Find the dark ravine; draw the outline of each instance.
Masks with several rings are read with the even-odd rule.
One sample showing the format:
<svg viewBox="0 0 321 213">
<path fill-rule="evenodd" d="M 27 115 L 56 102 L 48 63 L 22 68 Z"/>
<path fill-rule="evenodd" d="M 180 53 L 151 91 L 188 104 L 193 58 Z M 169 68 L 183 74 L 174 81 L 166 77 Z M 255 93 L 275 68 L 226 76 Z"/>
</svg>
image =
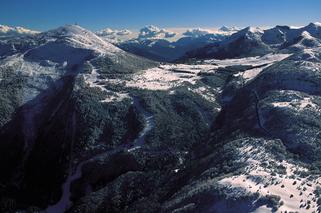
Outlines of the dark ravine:
<svg viewBox="0 0 321 213">
<path fill-rule="evenodd" d="M 73 149 L 75 141 L 76 123 L 76 117 L 75 112 L 72 117 L 72 124 L 73 128 L 72 129 L 72 139 L 71 146 L 70 151 L 71 149 L 70 156 L 70 160 L 68 170 L 68 176 L 66 180 L 63 185 L 62 195 L 59 201 L 54 205 L 49 206 L 46 210 L 42 211 L 45 213 L 50 213 L 63 212 L 67 210 L 71 204 L 70 199 L 69 201 L 70 195 L 70 186 L 72 182 L 73 181 L 81 177 L 81 172 L 82 164 L 83 162 L 79 164 L 76 168 L 76 170 L 73 174 L 72 170 L 73 154 Z"/>
<path fill-rule="evenodd" d="M 62 187 L 63 188 L 61 197 L 59 201 L 55 204 L 50 206 L 43 211 L 43 213 L 53 213 L 64 212 L 68 210 L 72 205 L 72 201 L 70 200 L 71 196 L 71 184 L 82 177 L 83 166 L 88 163 L 92 162 L 99 159 L 101 157 L 108 155 L 113 155 L 117 153 L 121 152 L 126 149 L 129 153 L 133 150 L 141 148 L 144 144 L 145 140 L 145 136 L 154 128 L 155 122 L 152 114 L 148 112 L 141 106 L 140 101 L 138 97 L 132 97 L 133 101 L 133 106 L 137 109 L 138 113 L 142 115 L 144 120 L 144 128 L 139 132 L 138 136 L 132 143 L 121 145 L 117 147 L 92 157 L 89 159 L 82 161 L 78 164 L 73 171 L 72 166 L 73 158 L 70 159 L 70 164 L 68 172 L 68 176 L 64 183 Z M 75 129 L 76 122 L 75 117 L 75 113 L 73 116 L 73 126 Z M 73 137 L 71 145 L 72 147 L 74 144 L 74 135 Z M 70 152 L 72 153 L 73 148 Z"/>
<path fill-rule="evenodd" d="M 144 120 L 144 127 L 142 131 L 139 134 L 138 138 L 137 138 L 134 140 L 132 149 L 134 149 L 144 145 L 145 141 L 145 138 L 149 131 L 151 131 L 155 126 L 155 121 L 153 115 L 145 110 L 140 103 L 140 99 L 137 97 L 132 97 L 134 106 L 141 115 L 143 116 Z"/>
</svg>

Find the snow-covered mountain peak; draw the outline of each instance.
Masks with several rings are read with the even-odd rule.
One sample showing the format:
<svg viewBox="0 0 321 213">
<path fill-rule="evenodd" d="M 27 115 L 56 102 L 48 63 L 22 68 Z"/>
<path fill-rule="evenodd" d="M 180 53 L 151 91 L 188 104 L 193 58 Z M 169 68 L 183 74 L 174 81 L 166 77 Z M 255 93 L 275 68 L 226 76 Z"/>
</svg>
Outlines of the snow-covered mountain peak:
<svg viewBox="0 0 321 213">
<path fill-rule="evenodd" d="M 230 31 L 230 28 L 226 27 L 227 26 L 222 26 L 222 27 L 218 29 L 221 31 Z"/>
<path fill-rule="evenodd" d="M 43 36 L 56 39 L 57 38 L 65 39 L 75 47 L 93 50 L 99 53 L 104 54 L 112 53 L 121 51 L 121 50 L 112 44 L 104 40 L 98 36 L 94 33 L 81 27 L 78 25 L 66 25 L 50 31 L 41 34 Z"/>
<path fill-rule="evenodd" d="M 263 34 L 264 32 L 263 30 L 257 27 L 249 27 L 251 26 L 247 27 L 237 32 L 236 34 Z"/>
<path fill-rule="evenodd" d="M 299 34 L 298 39 L 295 44 L 290 47 L 290 49 L 299 50 L 304 53 L 303 55 L 305 59 L 309 58 L 309 60 L 313 59 L 318 60 L 314 53 L 312 54 L 309 53 L 315 51 L 311 51 L 315 49 L 319 51 L 319 47 L 321 46 L 320 40 L 315 37 L 309 32 L 304 30 Z"/>
<path fill-rule="evenodd" d="M 304 49 L 309 48 L 313 48 L 320 47 L 320 45 L 321 45 L 319 40 L 311 35 L 309 32 L 305 31 L 304 30 L 301 34 L 301 40 L 295 45 L 294 46 L 296 47 L 301 46 L 303 50 Z"/>
<path fill-rule="evenodd" d="M 313 30 L 320 29 L 321 27 L 321 23 L 319 22 L 313 22 L 315 23 L 311 23 L 305 27 L 304 28 L 309 30 Z"/>
<path fill-rule="evenodd" d="M 317 26 L 321 27 L 321 22 L 315 22 L 313 23 L 316 27 Z"/>
<path fill-rule="evenodd" d="M 259 39 L 263 34 L 264 33 L 262 29 L 254 27 L 249 27 L 245 28 L 237 32 L 232 35 L 231 39 L 236 39 L 241 37 L 245 37 L 249 39 Z"/>
<path fill-rule="evenodd" d="M 85 29 L 78 25 L 66 25 L 61 27 L 45 32 L 44 34 L 48 36 L 57 37 L 72 37 L 81 36 L 89 38 L 87 39 L 92 39 L 100 41 L 101 39 L 94 33 L 90 31 Z"/>
<path fill-rule="evenodd" d="M 301 34 L 302 37 L 306 39 L 311 39 L 311 40 L 316 38 L 312 37 L 310 33 L 306 31 L 303 31 Z"/>
<path fill-rule="evenodd" d="M 63 26 L 62 26 L 56 29 L 54 29 L 48 32 L 50 32 L 55 33 L 63 35 L 68 35 L 79 34 L 83 34 L 88 32 L 89 31 L 83 28 L 78 25 L 65 25 Z"/>
<path fill-rule="evenodd" d="M 264 33 L 264 32 L 261 28 L 257 27 L 248 27 L 247 30 L 252 33 Z"/>
</svg>

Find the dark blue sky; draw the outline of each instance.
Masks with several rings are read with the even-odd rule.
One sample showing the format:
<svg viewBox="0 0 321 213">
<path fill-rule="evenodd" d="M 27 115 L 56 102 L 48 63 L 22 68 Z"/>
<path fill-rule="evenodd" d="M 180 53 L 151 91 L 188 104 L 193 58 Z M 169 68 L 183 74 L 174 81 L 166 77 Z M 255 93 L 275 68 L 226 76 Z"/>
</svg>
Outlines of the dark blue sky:
<svg viewBox="0 0 321 213">
<path fill-rule="evenodd" d="M 41 30 L 45 30 L 66 24 L 76 22 L 82 26 L 90 29 L 95 30 L 107 27 L 116 28 L 126 28 L 133 29 L 152 24 L 161 27 L 218 27 L 223 25 L 232 26 L 273 26 L 277 24 L 300 25 L 304 25 L 310 22 L 321 21 L 321 0 L 85 0 L 0 0 L 0 24 L 25 26 L 34 29 Z"/>
</svg>

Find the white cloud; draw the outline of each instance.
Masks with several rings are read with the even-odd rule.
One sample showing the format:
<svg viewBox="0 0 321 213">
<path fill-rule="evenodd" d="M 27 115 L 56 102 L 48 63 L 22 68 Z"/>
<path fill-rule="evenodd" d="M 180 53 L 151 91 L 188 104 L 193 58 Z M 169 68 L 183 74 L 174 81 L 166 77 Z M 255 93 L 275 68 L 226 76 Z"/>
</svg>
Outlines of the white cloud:
<svg viewBox="0 0 321 213">
<path fill-rule="evenodd" d="M 141 39 L 146 39 L 155 38 L 159 39 L 164 38 L 171 38 L 175 36 L 176 34 L 176 33 L 169 31 L 165 29 L 161 29 L 155 26 L 151 25 L 145 27 L 140 30 L 138 38 Z"/>
<path fill-rule="evenodd" d="M 121 30 L 117 32 L 117 35 L 129 35 L 133 33 L 129 30 L 125 29 L 123 30 Z"/>
<path fill-rule="evenodd" d="M 0 35 L 11 36 L 15 35 L 32 34 L 36 34 L 40 32 L 36 31 L 35 31 L 21 27 L 17 26 L 19 27 L 12 27 L 4 25 L 0 25 Z"/>
<path fill-rule="evenodd" d="M 189 29 L 185 32 L 183 34 L 184 36 L 193 37 L 199 37 L 204 35 L 211 34 L 212 32 L 208 30 L 199 28 L 195 28 L 197 29 Z"/>
<path fill-rule="evenodd" d="M 115 30 L 108 28 L 105 29 L 97 32 L 96 33 L 97 35 L 102 36 L 110 37 L 119 36 L 127 36 L 133 33 L 131 31 L 126 29 L 120 30 Z"/>
<path fill-rule="evenodd" d="M 234 26 L 232 27 L 223 26 L 218 30 L 221 31 L 226 32 L 239 31 L 240 29 L 239 28 Z"/>
</svg>

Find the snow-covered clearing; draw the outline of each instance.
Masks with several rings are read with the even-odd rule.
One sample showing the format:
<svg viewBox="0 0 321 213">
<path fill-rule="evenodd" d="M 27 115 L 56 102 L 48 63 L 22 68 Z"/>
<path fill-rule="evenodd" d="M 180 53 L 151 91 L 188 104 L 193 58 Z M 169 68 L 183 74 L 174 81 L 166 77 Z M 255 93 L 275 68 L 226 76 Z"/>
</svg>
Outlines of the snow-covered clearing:
<svg viewBox="0 0 321 213">
<path fill-rule="evenodd" d="M 125 88 L 135 88 L 151 90 L 169 90 L 187 83 L 194 85 L 201 77 L 197 75 L 201 72 L 215 72 L 217 66 L 213 65 L 197 65 L 175 64 L 162 65 L 158 67 L 140 71 L 136 73 L 132 74 L 126 78 L 117 78 L 107 79 L 109 78 L 102 79 L 97 72 L 97 69 L 95 68 L 89 63 L 91 67 L 92 71 L 90 74 L 84 74 L 85 82 L 91 87 L 97 87 L 106 92 L 114 95 L 108 96 L 104 102 L 119 101 L 129 96 L 128 95 L 127 92 L 113 92 L 106 89 L 104 85 L 124 85 Z M 210 87 L 204 86 L 197 89 L 190 89 L 194 92 L 203 96 L 210 101 L 213 101 L 216 97 L 210 93 Z M 171 90 L 171 94 L 174 94 L 175 92 Z"/>
<path fill-rule="evenodd" d="M 90 62 L 88 63 L 91 69 L 91 73 L 88 74 L 84 74 L 84 78 L 86 83 L 87 83 L 89 87 L 97 87 L 101 89 L 103 91 L 108 91 L 103 86 L 98 84 L 100 74 L 99 76 L 99 72 L 98 74 L 97 70 Z"/>
<path fill-rule="evenodd" d="M 215 64 L 222 67 L 238 65 L 246 65 L 259 66 L 261 65 L 274 63 L 278 61 L 280 61 L 290 56 L 292 54 L 267 54 L 267 55 L 260 57 L 259 56 L 253 57 L 240 58 L 236 59 L 232 59 L 216 60 L 217 59 L 207 60 L 204 62 L 207 64 Z"/>
<path fill-rule="evenodd" d="M 199 81 L 200 77 L 197 73 L 203 72 L 207 72 L 215 70 L 218 67 L 214 65 L 198 65 L 176 64 L 170 64 L 168 65 L 162 65 L 158 67 L 144 70 L 134 75 L 132 79 L 125 82 L 126 86 L 129 87 L 139 88 L 153 90 L 167 90 L 185 83 L 195 84 L 198 79 Z"/>
</svg>

